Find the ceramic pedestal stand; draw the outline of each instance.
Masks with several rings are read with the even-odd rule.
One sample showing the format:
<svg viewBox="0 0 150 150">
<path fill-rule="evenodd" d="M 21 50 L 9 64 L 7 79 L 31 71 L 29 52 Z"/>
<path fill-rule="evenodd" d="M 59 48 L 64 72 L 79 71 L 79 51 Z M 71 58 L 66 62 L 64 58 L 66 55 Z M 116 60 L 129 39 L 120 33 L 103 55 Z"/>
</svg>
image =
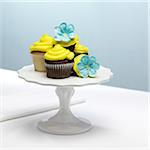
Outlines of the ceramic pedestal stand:
<svg viewBox="0 0 150 150">
<path fill-rule="evenodd" d="M 85 132 L 92 128 L 92 126 L 90 122 L 84 119 L 78 118 L 72 114 L 72 113 L 69 107 L 70 100 L 74 93 L 74 86 L 80 86 L 92 84 L 97 84 L 102 82 L 107 81 L 111 78 L 112 74 L 111 70 L 107 68 L 105 68 L 101 66 L 101 68 L 97 74 L 96 78 L 87 78 L 85 79 L 77 77 L 71 77 L 64 79 L 53 79 L 47 78 L 45 73 L 38 72 L 34 71 L 34 69 L 33 65 L 29 66 L 26 66 L 19 70 L 18 72 L 19 76 L 27 81 L 36 83 L 44 85 L 50 85 L 57 86 L 56 89 L 56 93 L 59 98 L 60 106 L 59 111 L 52 117 L 46 121 L 43 121 L 39 122 L 38 127 L 41 130 L 48 133 L 54 134 L 65 135 L 69 135 L 81 133 Z"/>
<path fill-rule="evenodd" d="M 59 110 L 56 115 L 49 119 L 48 121 L 42 122 L 39 123 L 38 126 L 40 129 L 49 133 L 58 134 L 75 134 L 87 131 L 88 130 L 92 127 L 90 123 L 90 122 L 80 119 L 79 119 L 73 115 L 70 109 L 69 105 L 72 95 L 73 97 L 74 92 L 74 88 L 71 86 L 58 86 L 56 89 L 56 93 L 59 98 L 60 103 L 60 107 Z"/>
</svg>

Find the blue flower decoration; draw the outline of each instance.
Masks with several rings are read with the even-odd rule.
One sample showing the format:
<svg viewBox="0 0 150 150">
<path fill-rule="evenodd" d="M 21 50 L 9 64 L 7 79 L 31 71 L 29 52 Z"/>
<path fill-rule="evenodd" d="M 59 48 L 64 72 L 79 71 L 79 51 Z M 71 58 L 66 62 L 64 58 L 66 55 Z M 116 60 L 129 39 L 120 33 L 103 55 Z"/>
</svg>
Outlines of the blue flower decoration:
<svg viewBox="0 0 150 150">
<path fill-rule="evenodd" d="M 88 57 L 90 56 L 86 55 L 82 57 L 80 61 L 77 65 L 77 67 L 81 77 L 85 78 L 88 77 L 95 77 L 96 75 L 97 70 L 101 67 L 100 66 L 96 61 L 96 58 L 94 56 Z"/>
<path fill-rule="evenodd" d="M 72 39 L 74 38 L 74 26 L 72 24 L 62 23 L 60 25 L 55 27 L 55 40 L 58 41 L 68 42 Z"/>
</svg>

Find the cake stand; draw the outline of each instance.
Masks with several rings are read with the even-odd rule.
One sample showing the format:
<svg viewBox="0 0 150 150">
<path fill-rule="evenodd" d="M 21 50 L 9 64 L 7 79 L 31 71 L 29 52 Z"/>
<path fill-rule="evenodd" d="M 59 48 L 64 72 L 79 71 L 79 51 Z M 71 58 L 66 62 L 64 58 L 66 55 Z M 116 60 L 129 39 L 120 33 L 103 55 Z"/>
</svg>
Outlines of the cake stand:
<svg viewBox="0 0 150 150">
<path fill-rule="evenodd" d="M 65 135 L 69 135 L 82 133 L 87 131 L 91 129 L 92 127 L 91 123 L 87 120 L 86 119 L 78 118 L 74 116 L 69 107 L 70 100 L 73 95 L 75 90 L 74 89 L 75 86 L 82 86 L 94 84 L 99 84 L 108 81 L 112 76 L 113 75 L 110 69 L 101 66 L 97 74 L 96 78 L 81 78 L 73 76 L 63 79 L 54 79 L 48 78 L 46 77 L 46 73 L 34 71 L 34 67 L 35 66 L 31 65 L 30 66 L 26 66 L 21 69 L 18 71 L 19 77 L 20 77 L 29 82 L 31 82 L 43 85 L 52 86 L 56 86 L 56 93 L 59 98 L 60 105 L 59 110 L 55 115 L 46 121 L 42 121 L 38 123 L 38 128 L 43 131 L 49 133 L 54 134 Z"/>
</svg>

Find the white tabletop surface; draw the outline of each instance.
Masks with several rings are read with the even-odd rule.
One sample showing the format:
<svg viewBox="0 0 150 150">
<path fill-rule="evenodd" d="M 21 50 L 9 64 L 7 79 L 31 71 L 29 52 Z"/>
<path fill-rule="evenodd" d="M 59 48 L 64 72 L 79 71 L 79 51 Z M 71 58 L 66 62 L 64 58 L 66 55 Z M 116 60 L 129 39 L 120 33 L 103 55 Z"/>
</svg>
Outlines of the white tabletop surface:
<svg viewBox="0 0 150 150">
<path fill-rule="evenodd" d="M 93 129 L 86 133 L 77 135 L 69 136 L 63 136 L 53 135 L 41 132 L 36 128 L 36 124 L 42 119 L 48 118 L 56 113 L 57 110 L 44 113 L 36 115 L 4 122 L 0 123 L 0 149 L 8 148 L 6 149 L 20 148 L 24 148 L 28 149 L 29 147 L 48 148 L 54 149 L 55 148 L 63 148 L 76 149 L 80 148 L 97 149 L 106 149 L 125 150 L 125 148 L 129 148 L 132 150 L 136 149 L 142 150 L 146 150 L 148 137 L 148 128 L 147 124 L 148 110 L 148 93 L 144 92 L 137 91 L 98 85 L 89 85 L 91 86 L 80 87 L 76 87 L 76 92 L 74 96 L 76 97 L 80 96 L 85 97 L 86 103 L 74 106 L 72 110 L 75 115 L 80 116 L 86 118 L 91 121 L 93 125 Z"/>
<path fill-rule="evenodd" d="M 57 97 L 55 93 L 55 87 L 44 86 L 37 84 L 27 82 L 24 80 L 20 78 L 18 78 L 18 73 L 14 71 L 0 69 L 0 80 L 1 78 L 0 82 L 0 122 L 3 121 L 16 118 L 38 113 L 39 112 L 45 111 L 45 112 L 53 109 L 58 108 L 58 101 Z M 71 104 L 75 104 L 80 103 L 85 101 L 84 98 L 80 97 L 73 97 Z"/>
</svg>

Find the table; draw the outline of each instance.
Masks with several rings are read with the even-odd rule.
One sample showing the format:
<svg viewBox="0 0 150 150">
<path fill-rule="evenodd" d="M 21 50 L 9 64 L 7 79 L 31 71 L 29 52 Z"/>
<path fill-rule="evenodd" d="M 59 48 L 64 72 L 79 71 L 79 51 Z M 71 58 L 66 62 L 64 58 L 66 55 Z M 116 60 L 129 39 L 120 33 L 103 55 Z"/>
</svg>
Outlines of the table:
<svg viewBox="0 0 150 150">
<path fill-rule="evenodd" d="M 98 148 L 114 148 L 116 150 L 125 150 L 124 148 L 131 147 L 131 150 L 135 150 L 137 148 L 144 150 L 147 145 L 147 137 L 148 139 L 147 129 L 148 93 L 139 91 L 130 90 L 111 87 L 99 85 L 94 85 L 91 87 L 80 87 L 76 88 L 75 96 L 83 96 L 86 98 L 87 102 L 83 104 L 73 107 L 72 110 L 74 114 L 87 118 L 92 122 L 94 127 L 91 131 L 84 134 L 77 135 L 73 136 L 62 136 L 47 134 L 40 131 L 36 129 L 37 123 L 43 118 L 47 119 L 49 116 L 53 116 L 57 111 L 53 111 L 32 116 L 1 123 L 0 124 L 1 132 L 4 131 L 1 134 L 2 139 L 1 144 L 3 147 L 7 147 L 11 149 L 15 147 L 37 147 L 42 149 L 45 148 L 63 148 L 76 149 L 80 147 L 84 148 L 87 147 L 92 150 Z"/>
<path fill-rule="evenodd" d="M 3 121 L 21 117 L 39 113 L 44 111 L 44 112 L 56 109 L 58 109 L 59 105 L 57 97 L 55 94 L 55 87 L 44 86 L 32 83 L 27 82 L 18 77 L 18 73 L 15 71 L 8 70 L 4 69 L 0 69 L 0 118 L 0 122 Z M 81 97 L 73 97 L 71 104 L 79 104 L 85 102 L 85 99 Z"/>
<path fill-rule="evenodd" d="M 85 97 L 86 103 L 81 104 L 73 107 L 72 110 L 74 114 L 87 118 L 92 122 L 94 127 L 91 131 L 84 134 L 77 135 L 73 136 L 60 136 L 56 135 L 44 134 L 36 129 L 37 124 L 42 118 L 46 119 L 56 114 L 57 110 L 39 114 L 37 115 L 22 118 L 0 123 L 0 149 L 5 150 L 4 147 L 8 150 L 15 150 L 35 148 L 36 150 L 51 149 L 60 149 L 66 150 L 67 147 L 70 150 L 83 149 L 100 150 L 98 149 L 107 150 L 147 150 L 148 129 L 147 125 L 148 109 L 148 99 L 149 93 L 145 92 L 125 89 L 100 85 L 93 85 L 92 88 L 88 86 L 84 87 L 76 87 L 75 97 Z M 55 99 L 54 95 L 50 95 Z M 32 91 L 32 88 L 29 89 Z"/>
</svg>

